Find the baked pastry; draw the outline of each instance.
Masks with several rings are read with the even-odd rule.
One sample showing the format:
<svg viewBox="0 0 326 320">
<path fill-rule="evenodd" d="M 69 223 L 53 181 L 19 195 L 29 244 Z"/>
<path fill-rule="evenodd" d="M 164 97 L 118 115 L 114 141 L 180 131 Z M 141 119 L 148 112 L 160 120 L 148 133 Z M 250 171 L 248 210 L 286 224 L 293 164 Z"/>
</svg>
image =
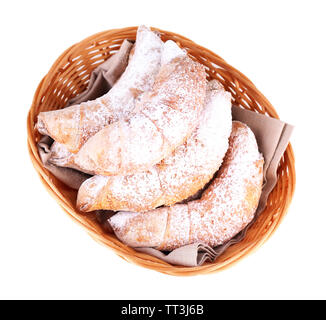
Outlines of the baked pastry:
<svg viewBox="0 0 326 320">
<path fill-rule="evenodd" d="M 232 126 L 231 109 L 231 94 L 225 91 L 222 85 L 217 80 L 209 81 L 204 107 L 197 127 L 184 144 L 176 148 L 173 153 L 149 170 L 126 176 L 94 176 L 84 182 L 79 189 L 77 200 L 77 207 L 83 211 L 91 211 L 101 209 L 118 211 L 123 210 L 140 212 L 150 210 L 162 205 L 172 205 L 191 196 L 204 187 L 218 169 L 228 148 L 228 139 L 230 135 Z"/>
<path fill-rule="evenodd" d="M 144 26 L 140 26 L 137 31 L 136 43 L 127 67 L 119 79 L 108 93 L 97 99 L 85 102 L 59 110 L 45 112 L 41 112 L 38 116 L 38 120 L 36 126 L 39 132 L 42 134 L 51 136 L 57 142 L 65 145 L 70 152 L 76 153 L 88 139 L 104 127 L 110 123 L 116 121 L 122 117 L 128 116 L 133 112 L 137 98 L 144 92 L 148 91 L 152 87 L 155 78 L 160 68 L 163 43 L 158 34 Z"/>
<path fill-rule="evenodd" d="M 147 170 L 167 156 L 178 146 L 187 139 L 198 124 L 200 114 L 203 108 L 207 84 L 204 66 L 194 61 L 184 54 L 170 60 L 171 46 L 177 46 L 171 41 L 164 43 L 162 55 L 162 66 L 156 78 L 152 89 L 142 95 L 135 108 L 135 115 L 120 120 L 109 125 L 90 138 L 81 148 L 74 158 L 74 162 L 83 171 L 91 171 L 101 175 L 126 175 Z"/>
<path fill-rule="evenodd" d="M 51 155 L 48 161 L 53 164 L 58 166 L 65 167 L 73 168 L 85 172 L 92 174 L 96 174 L 93 168 L 81 168 L 75 161 L 76 155 L 70 152 L 65 145 L 54 141 L 54 142 L 51 148 Z M 164 52 L 161 56 L 160 65 L 163 66 L 171 62 L 174 58 L 184 56 L 186 55 L 185 51 L 179 48 L 175 42 L 169 40 L 164 43 Z M 115 120 L 117 120 L 121 117 L 122 119 L 127 118 L 128 114 L 130 115 L 132 111 L 122 113 L 117 108 L 117 114 L 113 110 L 112 114 Z M 134 109 L 135 114 L 138 110 Z M 132 51 L 130 54 L 132 55 Z"/>
<path fill-rule="evenodd" d="M 191 201 L 185 204 L 177 204 L 170 207 L 163 207 L 142 213 L 120 212 L 108 219 L 117 237 L 123 242 L 132 247 L 153 247 L 159 250 L 172 250 L 178 247 L 192 243 L 201 242 L 213 247 L 222 244 L 234 236 L 240 231 L 253 219 L 260 197 L 263 178 L 263 158 L 259 152 L 254 134 L 245 124 L 235 121 L 232 126 L 232 131 L 229 141 L 229 147 L 222 165 L 216 177 L 198 200 Z"/>
</svg>

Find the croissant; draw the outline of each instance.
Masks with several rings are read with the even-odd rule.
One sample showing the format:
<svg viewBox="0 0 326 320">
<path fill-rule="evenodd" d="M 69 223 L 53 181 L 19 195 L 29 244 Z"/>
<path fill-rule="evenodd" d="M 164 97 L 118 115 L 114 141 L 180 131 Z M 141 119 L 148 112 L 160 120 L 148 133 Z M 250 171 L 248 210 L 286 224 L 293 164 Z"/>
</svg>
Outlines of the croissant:
<svg viewBox="0 0 326 320">
<path fill-rule="evenodd" d="M 253 218 L 260 198 L 263 178 L 263 157 L 259 152 L 254 134 L 246 125 L 235 120 L 232 124 L 232 130 L 229 142 L 229 147 L 222 165 L 216 177 L 198 200 L 191 201 L 185 204 L 177 204 L 170 207 L 163 207 L 142 213 L 120 212 L 108 219 L 117 237 L 123 242 L 132 247 L 153 247 L 159 250 L 171 250 L 184 245 L 199 242 L 214 247 L 223 243 L 231 238 L 244 228 Z"/>
<path fill-rule="evenodd" d="M 137 31 L 136 41 L 127 67 L 119 79 L 108 93 L 97 99 L 86 102 L 59 110 L 45 112 L 41 112 L 38 117 L 36 127 L 41 134 L 49 135 L 56 141 L 65 145 L 70 152 L 76 153 L 87 140 L 97 132 L 110 123 L 130 114 L 133 110 L 138 96 L 147 91 L 152 87 L 155 78 L 160 68 L 163 43 L 157 33 L 153 32 L 148 28 L 144 26 L 140 26 Z"/>
<path fill-rule="evenodd" d="M 145 171 L 170 154 L 174 149 L 185 141 L 198 124 L 198 119 L 203 107 L 206 89 L 206 76 L 204 66 L 192 60 L 186 55 L 182 55 L 165 64 L 161 68 L 153 86 L 153 89 L 143 94 L 136 106 L 136 113 L 129 118 L 122 119 L 104 128 L 89 139 L 76 155 L 74 161 L 82 171 L 91 171 L 101 175 L 126 175 L 141 171 Z M 162 54 L 164 58 L 164 49 Z"/>
<path fill-rule="evenodd" d="M 77 207 L 83 211 L 91 211 L 101 209 L 117 211 L 121 210 L 132 211 L 147 211 L 162 205 L 170 205 L 188 198 L 204 187 L 218 169 L 228 148 L 228 139 L 231 132 L 232 123 L 231 112 L 231 95 L 214 79 L 208 85 L 204 109 L 201 115 L 198 126 L 184 144 L 176 148 L 172 154 L 148 171 L 136 173 L 128 176 L 94 176 L 84 182 L 80 187 L 77 198 Z"/>
<path fill-rule="evenodd" d="M 51 155 L 48 161 L 53 164 L 59 166 L 64 167 L 68 167 L 83 171 L 91 174 L 95 174 L 95 170 L 91 169 L 80 168 L 78 164 L 75 163 L 75 154 L 70 152 L 65 145 L 54 141 L 54 142 L 51 148 Z M 179 56 L 183 56 L 186 55 L 185 51 L 181 50 L 175 42 L 169 40 L 163 44 L 163 52 L 161 56 L 161 66 L 167 64 L 175 58 Z M 123 119 L 128 114 L 125 112 L 123 117 L 122 113 L 117 110 L 117 112 L 113 111 L 112 114 L 115 119 L 119 119 L 120 116 Z M 132 56 L 132 50 L 130 54 Z M 136 110 L 133 111 L 137 112 Z"/>
</svg>

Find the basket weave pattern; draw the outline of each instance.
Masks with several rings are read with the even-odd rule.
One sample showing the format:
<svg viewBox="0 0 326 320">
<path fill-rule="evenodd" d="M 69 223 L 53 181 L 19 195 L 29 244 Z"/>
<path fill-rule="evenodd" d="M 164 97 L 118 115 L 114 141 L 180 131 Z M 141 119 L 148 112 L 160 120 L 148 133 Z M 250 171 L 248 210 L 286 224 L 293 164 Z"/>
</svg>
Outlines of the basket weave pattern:
<svg viewBox="0 0 326 320">
<path fill-rule="evenodd" d="M 230 247 L 213 263 L 208 262 L 201 266 L 191 268 L 187 267 L 173 266 L 159 259 L 143 253 L 138 252 L 122 243 L 112 234 L 106 233 L 98 223 L 92 214 L 79 213 L 75 207 L 77 192 L 69 188 L 59 181 L 43 167 L 37 149 L 37 143 L 41 136 L 34 128 L 39 112 L 44 111 L 59 109 L 65 106 L 68 100 L 85 90 L 89 81 L 90 75 L 93 70 L 118 50 L 124 39 L 135 40 L 137 27 L 130 27 L 121 29 L 108 30 L 94 35 L 70 47 L 58 58 L 37 88 L 27 119 L 28 141 L 28 147 L 32 162 L 46 188 L 71 218 L 84 227 L 94 239 L 109 247 L 121 257 L 128 261 L 166 274 L 184 276 L 215 272 L 223 269 L 231 265 L 257 248 L 266 241 L 279 225 L 286 213 L 293 195 L 295 184 L 294 154 L 291 145 L 288 146 L 280 162 L 278 169 L 278 182 L 268 199 L 266 208 L 248 231 L 244 239 L 240 242 Z M 257 89 L 249 79 L 214 53 L 205 48 L 182 36 L 168 31 L 152 28 L 160 32 L 163 41 L 170 39 L 175 41 L 183 48 L 187 50 L 189 56 L 206 66 L 207 79 L 218 79 L 232 95 L 232 102 L 244 108 L 278 119 L 278 115 L 272 105 Z"/>
</svg>

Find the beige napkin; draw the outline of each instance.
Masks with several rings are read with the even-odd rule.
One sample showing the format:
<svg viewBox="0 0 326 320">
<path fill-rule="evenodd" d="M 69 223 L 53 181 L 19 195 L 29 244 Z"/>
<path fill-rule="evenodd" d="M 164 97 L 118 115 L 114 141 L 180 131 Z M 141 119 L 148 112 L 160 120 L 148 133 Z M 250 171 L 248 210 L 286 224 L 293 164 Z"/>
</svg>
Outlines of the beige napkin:
<svg viewBox="0 0 326 320">
<path fill-rule="evenodd" d="M 277 181 L 277 168 L 280 160 L 288 144 L 293 128 L 294 127 L 279 120 L 234 106 L 233 105 L 232 110 L 233 120 L 238 120 L 247 124 L 253 131 L 256 137 L 260 152 L 263 154 L 265 162 L 264 167 L 264 183 L 261 197 L 254 219 L 247 227 L 234 237 L 223 245 L 213 248 L 200 243 L 183 246 L 168 253 L 151 248 L 136 248 L 137 251 L 144 252 L 157 257 L 173 265 L 192 266 L 202 265 L 206 261 L 213 261 L 226 250 L 229 246 L 242 240 L 245 235 L 247 230 L 257 217 L 264 210 L 268 196 L 274 187 Z M 125 41 L 118 52 L 105 62 L 96 68 L 92 74 L 87 90 L 83 93 L 68 102 L 68 106 L 74 104 L 97 98 L 107 92 L 125 69 L 132 44 L 130 41 Z M 50 137 L 43 137 L 38 145 L 39 152 L 44 165 L 53 175 L 73 189 L 78 189 L 81 184 L 90 176 L 74 169 L 58 167 L 47 162 L 51 154 L 51 145 L 53 141 Z M 109 211 L 97 211 L 95 213 L 99 221 L 107 232 L 112 231 L 108 223 L 108 217 L 112 216 L 113 212 Z"/>
</svg>

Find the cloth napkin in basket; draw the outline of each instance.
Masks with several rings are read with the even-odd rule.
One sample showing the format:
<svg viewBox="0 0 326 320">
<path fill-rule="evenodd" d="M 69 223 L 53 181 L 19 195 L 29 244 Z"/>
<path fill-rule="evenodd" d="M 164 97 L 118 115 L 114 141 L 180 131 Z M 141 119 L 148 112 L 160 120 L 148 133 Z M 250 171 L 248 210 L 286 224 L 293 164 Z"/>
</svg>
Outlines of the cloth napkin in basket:
<svg viewBox="0 0 326 320">
<path fill-rule="evenodd" d="M 227 249 L 231 245 L 240 242 L 246 234 L 247 230 L 265 208 L 268 196 L 273 189 L 277 182 L 277 169 L 281 158 L 289 142 L 290 137 L 293 130 L 293 126 L 279 120 L 234 106 L 232 108 L 232 116 L 233 120 L 238 120 L 248 125 L 255 134 L 260 152 L 263 154 L 265 162 L 264 165 L 264 180 L 262 192 L 259 204 L 253 220 L 247 227 L 226 243 L 220 246 L 213 248 L 201 243 L 197 243 L 184 246 L 167 253 L 151 248 L 135 248 L 135 250 L 150 254 L 163 260 L 171 264 L 192 267 L 201 265 L 207 261 L 213 261 Z M 85 92 L 72 99 L 68 102 L 67 106 L 94 99 L 106 93 L 123 72 L 126 66 L 132 45 L 131 41 L 125 40 L 122 45 L 119 51 L 102 64 L 97 67 L 92 73 L 88 87 Z M 78 189 L 81 184 L 91 176 L 73 169 L 58 167 L 46 161 L 51 156 L 51 145 L 53 140 L 46 136 L 39 141 L 38 148 L 43 165 L 57 178 L 73 189 Z M 106 229 L 111 229 L 107 225 Z"/>
</svg>

